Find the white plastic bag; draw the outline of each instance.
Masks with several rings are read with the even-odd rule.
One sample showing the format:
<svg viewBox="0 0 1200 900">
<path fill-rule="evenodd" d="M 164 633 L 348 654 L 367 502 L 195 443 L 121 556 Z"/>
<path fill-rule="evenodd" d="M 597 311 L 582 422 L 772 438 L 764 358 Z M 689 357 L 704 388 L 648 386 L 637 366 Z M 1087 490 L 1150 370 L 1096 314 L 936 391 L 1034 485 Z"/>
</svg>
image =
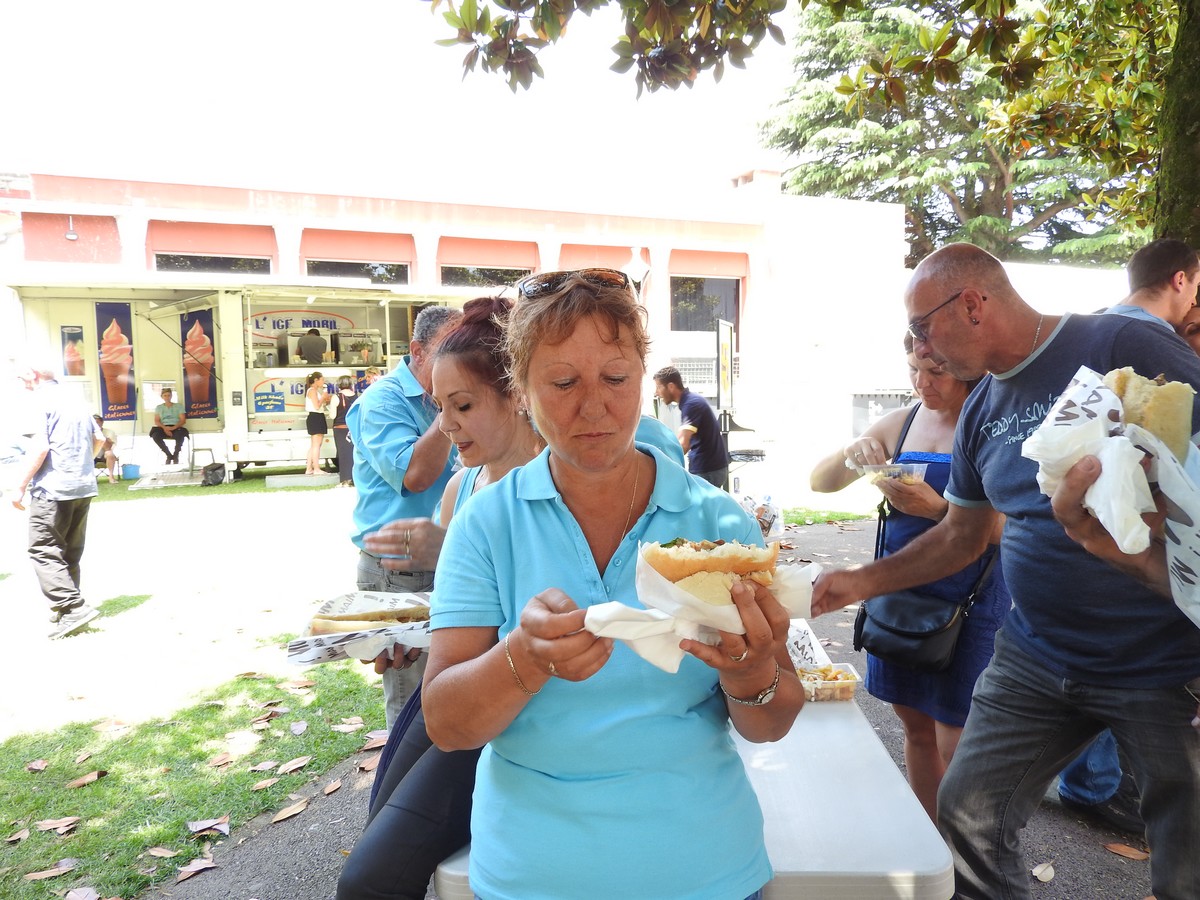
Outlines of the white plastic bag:
<svg viewBox="0 0 1200 900">
<path fill-rule="evenodd" d="M 783 538 L 785 524 L 782 511 L 779 506 L 773 503 L 770 495 L 766 495 L 760 500 L 752 495 L 744 495 L 739 503 L 747 513 L 756 519 L 762 531 L 764 540 L 769 542 Z"/>
</svg>

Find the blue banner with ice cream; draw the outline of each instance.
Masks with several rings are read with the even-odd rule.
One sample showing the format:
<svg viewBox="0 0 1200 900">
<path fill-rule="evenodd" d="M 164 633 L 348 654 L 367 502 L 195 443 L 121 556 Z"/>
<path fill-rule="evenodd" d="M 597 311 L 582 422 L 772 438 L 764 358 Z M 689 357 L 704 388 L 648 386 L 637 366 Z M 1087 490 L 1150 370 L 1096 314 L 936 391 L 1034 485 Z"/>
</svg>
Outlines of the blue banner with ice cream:
<svg viewBox="0 0 1200 900">
<path fill-rule="evenodd" d="M 95 306 L 97 332 L 100 336 L 99 345 L 100 388 L 102 415 L 106 421 L 125 421 L 137 419 L 136 390 L 131 320 L 131 304 L 120 302 L 98 302 Z"/>
<path fill-rule="evenodd" d="M 184 373 L 183 403 L 186 414 L 189 419 L 217 418 L 217 380 L 215 366 L 213 312 L 210 308 L 184 313 L 180 318 L 182 357 L 182 365 Z"/>
</svg>

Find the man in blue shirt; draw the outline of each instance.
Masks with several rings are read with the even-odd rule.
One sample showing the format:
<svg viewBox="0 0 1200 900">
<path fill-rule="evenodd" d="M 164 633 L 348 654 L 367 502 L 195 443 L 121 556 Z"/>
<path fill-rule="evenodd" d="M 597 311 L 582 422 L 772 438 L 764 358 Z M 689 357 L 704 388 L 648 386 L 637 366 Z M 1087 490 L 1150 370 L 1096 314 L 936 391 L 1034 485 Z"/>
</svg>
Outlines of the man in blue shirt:
<svg viewBox="0 0 1200 900">
<path fill-rule="evenodd" d="M 1191 246 L 1181 241 L 1167 238 L 1152 241 L 1134 253 L 1127 266 L 1130 294 L 1122 302 L 1103 311 L 1107 315 L 1121 315 L 1144 320 L 1172 330 L 1179 328 L 1196 302 L 1200 279 L 1200 258 Z M 1105 729 L 1087 750 L 1060 772 L 1058 794 L 1065 807 L 1096 818 L 1117 829 L 1140 835 L 1145 827 L 1138 811 L 1140 797 L 1133 780 L 1122 772 L 1117 745 L 1111 730 Z"/>
<path fill-rule="evenodd" d="M 430 519 L 453 471 L 454 457 L 452 441 L 438 429 L 438 412 L 430 396 L 431 378 L 430 355 L 439 332 L 462 313 L 446 307 L 436 306 L 424 308 L 415 319 L 409 354 L 399 366 L 370 386 L 347 412 L 346 421 L 354 449 L 353 479 L 357 492 L 352 539 L 360 551 L 357 573 L 358 590 L 390 592 L 428 591 L 433 585 L 433 571 L 394 571 L 384 567 L 381 560 L 364 549 L 363 538 L 396 520 L 414 520 L 414 527 Z M 425 659 L 403 647 L 390 661 L 381 656 L 375 666 L 383 675 L 388 726 L 392 724 L 407 698 L 421 682 Z"/>
<path fill-rule="evenodd" d="M 1123 366 L 1200 387 L 1200 361 L 1184 342 L 1157 325 L 1121 316 L 1046 316 L 1031 308 L 1014 290 L 1001 263 L 978 247 L 956 243 L 935 252 L 917 267 L 904 298 L 917 357 L 929 358 L 960 379 L 985 376 L 964 407 L 956 431 L 946 517 L 899 552 L 859 569 L 822 574 L 814 586 L 814 615 L 937 578 L 962 566 L 983 551 L 997 512 L 1007 515 L 1001 553 L 1014 604 L 996 637 L 994 657 L 975 685 L 970 716 L 938 794 L 938 824 L 955 858 L 956 895 L 967 900 L 1028 895 L 1029 869 L 1021 855 L 1020 834 L 1057 772 L 1107 726 L 1127 753 L 1142 798 L 1140 809 L 1154 853 L 1151 863 L 1152 890 L 1157 897 L 1200 897 L 1200 864 L 1192 848 L 1200 844 L 1200 819 L 1194 812 L 1200 790 L 1200 742 L 1192 725 L 1197 703 L 1189 692 L 1200 691 L 1200 630 L 1158 589 L 1092 555 L 1067 535 L 1037 483 L 1037 466 L 1021 449 L 1081 365 L 1101 373 Z M 1193 408 L 1192 432 L 1200 425 L 1199 404 Z"/>
<path fill-rule="evenodd" d="M 1190 310 L 1196 305 L 1200 286 L 1200 258 L 1190 245 L 1174 239 L 1157 239 L 1134 253 L 1127 266 L 1130 294 L 1120 303 L 1105 310 L 1105 314 L 1123 315 L 1146 320 L 1175 329 L 1179 328 Z"/>
<path fill-rule="evenodd" d="M 665 402 L 677 404 L 681 412 L 680 444 L 688 459 L 688 471 L 723 489 L 728 479 L 729 457 L 724 437 L 721 433 L 715 414 L 707 401 L 684 387 L 679 369 L 668 365 L 654 374 L 656 396 Z"/>
<path fill-rule="evenodd" d="M 29 529 L 29 552 L 39 584 L 51 607 L 52 640 L 76 632 L 100 614 L 84 600 L 79 588 L 81 560 L 91 499 L 98 494 L 94 469 L 94 458 L 104 439 L 82 399 L 64 388 L 55 380 L 53 370 L 34 365 L 21 377 L 34 393 L 34 427 L 27 455 L 28 465 L 12 505 L 23 510 L 22 500 L 28 487 L 30 500 Z"/>
</svg>

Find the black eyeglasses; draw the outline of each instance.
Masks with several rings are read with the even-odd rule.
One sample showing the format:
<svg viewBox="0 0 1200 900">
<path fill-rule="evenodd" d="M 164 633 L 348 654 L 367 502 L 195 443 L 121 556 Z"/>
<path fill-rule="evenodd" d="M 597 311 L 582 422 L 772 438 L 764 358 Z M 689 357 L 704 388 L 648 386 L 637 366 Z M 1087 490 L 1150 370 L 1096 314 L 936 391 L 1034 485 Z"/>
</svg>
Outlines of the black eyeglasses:
<svg viewBox="0 0 1200 900">
<path fill-rule="evenodd" d="M 938 305 L 928 312 L 910 323 L 907 328 L 908 332 L 915 341 L 926 342 L 928 338 L 927 332 L 921 324 L 927 320 L 935 313 L 957 299 L 967 290 L 965 288 L 957 291 L 946 300 Z"/>
<path fill-rule="evenodd" d="M 532 299 L 559 291 L 570 278 L 577 277 L 597 287 L 607 287 L 626 288 L 630 286 L 630 279 L 625 273 L 618 270 L 606 268 L 588 268 L 577 270 L 568 270 L 531 274 L 517 283 L 516 288 L 521 297 Z"/>
</svg>

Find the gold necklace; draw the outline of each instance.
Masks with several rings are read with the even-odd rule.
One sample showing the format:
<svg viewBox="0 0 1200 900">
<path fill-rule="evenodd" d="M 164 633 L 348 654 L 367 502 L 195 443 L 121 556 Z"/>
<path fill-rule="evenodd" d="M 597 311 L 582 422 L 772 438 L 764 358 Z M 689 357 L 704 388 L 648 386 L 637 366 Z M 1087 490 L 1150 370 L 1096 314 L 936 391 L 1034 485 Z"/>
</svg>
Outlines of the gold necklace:
<svg viewBox="0 0 1200 900">
<path fill-rule="evenodd" d="M 635 479 L 629 508 L 623 528 L 618 538 L 618 545 L 629 530 L 633 510 L 636 502 L 638 487 L 640 476 L 640 460 L 636 458 L 638 451 L 635 451 Z"/>
<path fill-rule="evenodd" d="M 1039 314 L 1039 320 L 1030 353 L 1032 353 L 1037 347 L 1044 318 L 1044 314 Z"/>
</svg>

